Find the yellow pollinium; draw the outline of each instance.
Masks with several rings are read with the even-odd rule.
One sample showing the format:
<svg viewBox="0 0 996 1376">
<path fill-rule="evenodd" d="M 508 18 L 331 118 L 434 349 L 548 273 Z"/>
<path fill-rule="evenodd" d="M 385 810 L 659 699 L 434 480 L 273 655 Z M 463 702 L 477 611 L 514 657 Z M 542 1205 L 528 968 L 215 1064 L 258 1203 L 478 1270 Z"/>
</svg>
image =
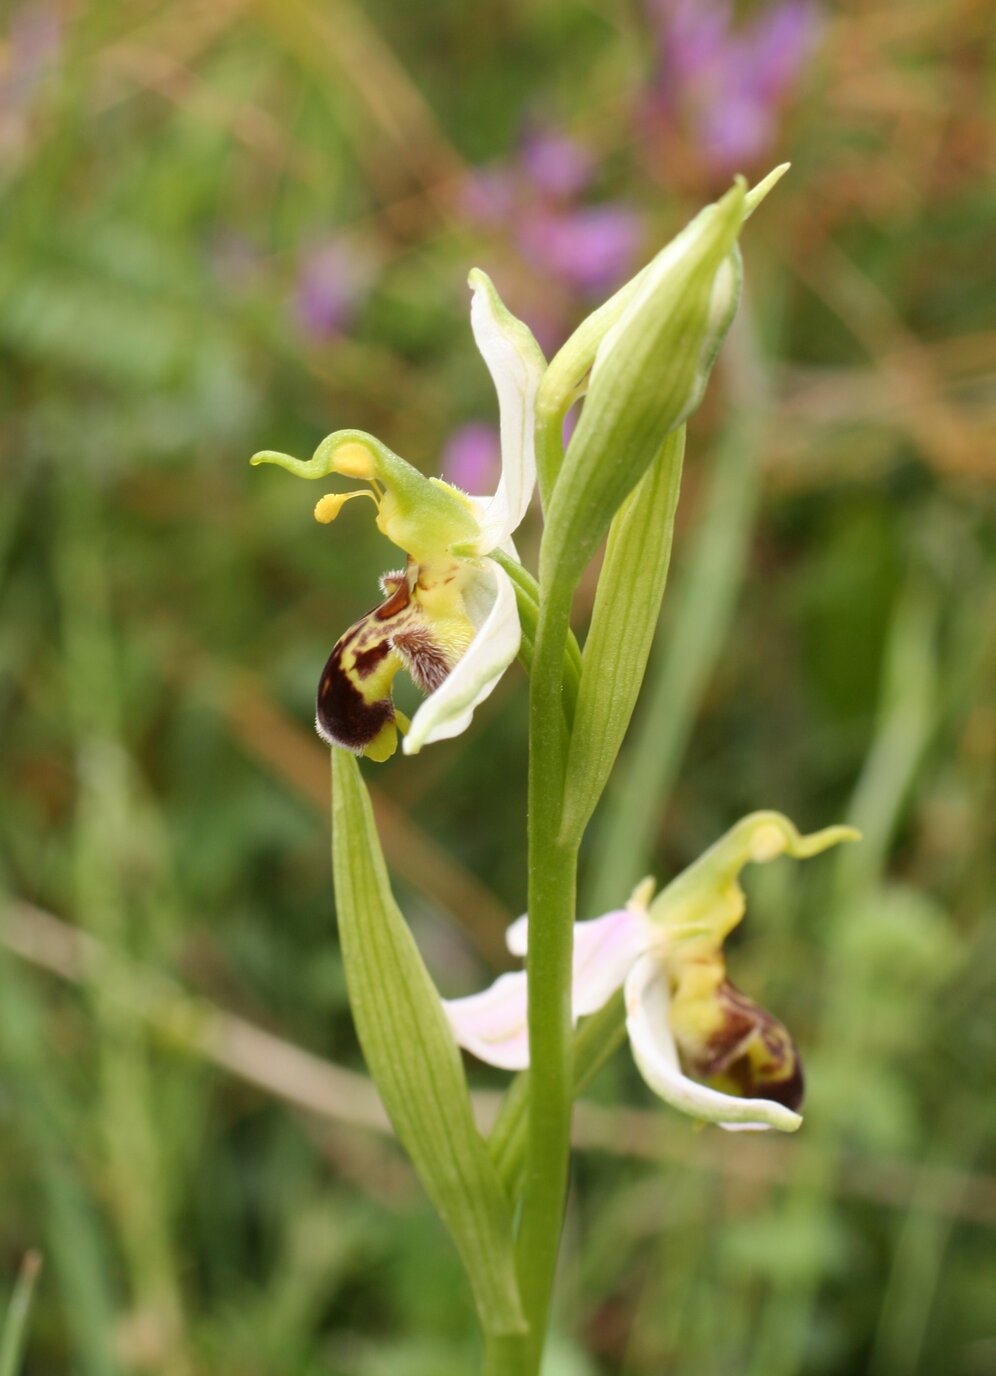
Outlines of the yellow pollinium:
<svg viewBox="0 0 996 1376">
<path fill-rule="evenodd" d="M 343 506 L 349 501 L 357 497 L 368 497 L 378 505 L 378 499 L 372 491 L 362 490 L 343 494 L 329 493 L 320 498 L 314 509 L 314 518 L 320 523 L 327 524 L 333 522 L 338 516 Z"/>
</svg>

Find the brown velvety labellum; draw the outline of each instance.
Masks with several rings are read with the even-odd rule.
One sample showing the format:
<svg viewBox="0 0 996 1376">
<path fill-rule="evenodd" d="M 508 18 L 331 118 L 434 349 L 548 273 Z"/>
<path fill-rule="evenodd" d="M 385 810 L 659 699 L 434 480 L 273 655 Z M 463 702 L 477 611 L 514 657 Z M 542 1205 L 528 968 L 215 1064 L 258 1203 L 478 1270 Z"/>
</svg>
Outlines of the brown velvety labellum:
<svg viewBox="0 0 996 1376">
<path fill-rule="evenodd" d="M 341 659 L 348 640 L 344 636 L 330 654 L 322 673 L 318 687 L 316 709 L 316 726 L 320 735 L 330 743 L 358 753 L 375 738 L 385 723 L 394 718 L 394 709 L 390 698 L 367 702 L 342 667 Z M 390 650 L 385 642 L 382 654 L 379 646 L 364 653 L 368 656 L 376 654 L 379 660 Z M 358 663 L 357 668 L 361 675 L 363 671 Z"/>
</svg>

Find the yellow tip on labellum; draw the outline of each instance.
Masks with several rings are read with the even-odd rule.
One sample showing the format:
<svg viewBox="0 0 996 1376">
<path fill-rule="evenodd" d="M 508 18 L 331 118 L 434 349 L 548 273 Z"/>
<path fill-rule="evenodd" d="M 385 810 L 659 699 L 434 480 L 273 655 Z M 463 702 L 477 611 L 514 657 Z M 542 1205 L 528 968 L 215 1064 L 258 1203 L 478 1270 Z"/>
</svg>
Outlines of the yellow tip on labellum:
<svg viewBox="0 0 996 1376">
<path fill-rule="evenodd" d="M 356 441 L 343 444 L 335 452 L 333 464 L 335 471 L 345 476 L 371 481 L 377 477 L 373 452 L 366 446 Z"/>
<path fill-rule="evenodd" d="M 394 719 L 384 723 L 373 740 L 364 747 L 362 752 L 365 757 L 379 763 L 391 758 L 396 751 L 398 734 L 405 735 L 410 727 L 410 719 L 399 710 L 395 709 Z"/>
<path fill-rule="evenodd" d="M 365 757 L 379 763 L 387 760 L 396 752 L 398 733 L 395 721 L 389 720 L 384 723 L 373 739 L 364 746 L 362 752 Z"/>
<path fill-rule="evenodd" d="M 320 498 L 314 509 L 314 517 L 319 523 L 326 524 L 332 523 L 336 519 L 345 503 L 356 497 L 370 497 L 377 505 L 377 499 L 373 491 L 363 490 L 343 494 L 329 493 Z"/>
</svg>

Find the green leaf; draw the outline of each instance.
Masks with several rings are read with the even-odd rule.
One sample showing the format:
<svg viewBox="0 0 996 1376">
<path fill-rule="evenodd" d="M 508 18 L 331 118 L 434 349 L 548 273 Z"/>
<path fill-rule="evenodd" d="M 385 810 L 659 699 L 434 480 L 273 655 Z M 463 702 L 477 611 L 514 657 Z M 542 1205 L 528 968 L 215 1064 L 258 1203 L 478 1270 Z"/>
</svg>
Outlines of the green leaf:
<svg viewBox="0 0 996 1376">
<path fill-rule="evenodd" d="M 455 1244 L 469 1276 L 482 1327 L 489 1334 L 523 1332 L 525 1325 L 515 1274 L 511 1209 L 488 1151 L 474 1123 L 461 1060 L 436 991 L 409 930 L 393 898 L 369 799 L 354 756 L 333 748 L 333 863 L 339 930 L 351 1007 L 361 1047 L 390 1119 L 427 1192 Z"/>
<path fill-rule="evenodd" d="M 579 840 L 608 781 L 636 704 L 655 633 L 668 572 L 683 461 L 686 428 L 682 425 L 667 436 L 654 462 L 620 508 L 612 522 L 589 630 L 582 656 L 582 672 L 567 767 L 561 838 Z"/>
</svg>

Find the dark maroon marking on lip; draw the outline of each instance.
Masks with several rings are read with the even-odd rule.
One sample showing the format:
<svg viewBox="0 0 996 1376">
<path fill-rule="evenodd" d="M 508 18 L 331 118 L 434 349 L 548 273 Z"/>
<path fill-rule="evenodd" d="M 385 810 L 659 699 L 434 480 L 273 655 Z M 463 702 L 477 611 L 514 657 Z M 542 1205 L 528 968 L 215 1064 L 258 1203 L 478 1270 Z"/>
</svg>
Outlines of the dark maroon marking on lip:
<svg viewBox="0 0 996 1376">
<path fill-rule="evenodd" d="M 390 641 L 386 639 L 365 650 L 355 652 L 354 657 L 355 670 L 360 678 L 367 678 L 391 651 Z"/>
<path fill-rule="evenodd" d="M 752 1064 L 746 1055 L 734 1060 L 723 1071 L 736 1085 L 741 1095 L 750 1098 L 766 1098 L 777 1102 L 794 1111 L 802 1107 L 805 1091 L 805 1085 L 801 1062 L 794 1045 L 790 1043 L 792 1052 L 791 1068 L 786 1073 L 778 1074 L 779 1070 L 785 1071 L 784 1060 L 760 1069 Z"/>
<path fill-rule="evenodd" d="M 795 1112 L 802 1106 L 805 1095 L 805 1082 L 800 1058 L 796 1053 L 794 1066 L 790 1075 L 782 1079 L 764 1080 L 761 1085 L 764 1096 L 782 1104 Z"/>
<path fill-rule="evenodd" d="M 728 980 L 724 980 L 717 990 L 717 996 L 724 1015 L 724 1024 L 709 1038 L 707 1054 L 695 1058 L 692 1068 L 701 1078 L 728 1077 L 744 1097 L 763 1097 L 776 1101 L 793 1110 L 800 1108 L 804 1095 L 804 1078 L 799 1053 L 788 1031 L 771 1013 L 745 995 Z M 758 1042 L 767 1054 L 767 1059 L 759 1062 Z"/>
<path fill-rule="evenodd" d="M 329 742 L 358 753 L 375 738 L 385 723 L 394 719 L 393 703 L 389 697 L 372 703 L 367 703 L 342 668 L 341 659 L 349 633 L 333 647 L 322 673 L 317 693 L 316 714 L 316 728 L 320 736 Z"/>
<path fill-rule="evenodd" d="M 387 620 L 396 615 L 408 606 L 410 599 L 410 595 L 406 580 L 401 577 L 396 587 L 386 601 L 377 608 L 374 614 L 378 620 Z"/>
</svg>

